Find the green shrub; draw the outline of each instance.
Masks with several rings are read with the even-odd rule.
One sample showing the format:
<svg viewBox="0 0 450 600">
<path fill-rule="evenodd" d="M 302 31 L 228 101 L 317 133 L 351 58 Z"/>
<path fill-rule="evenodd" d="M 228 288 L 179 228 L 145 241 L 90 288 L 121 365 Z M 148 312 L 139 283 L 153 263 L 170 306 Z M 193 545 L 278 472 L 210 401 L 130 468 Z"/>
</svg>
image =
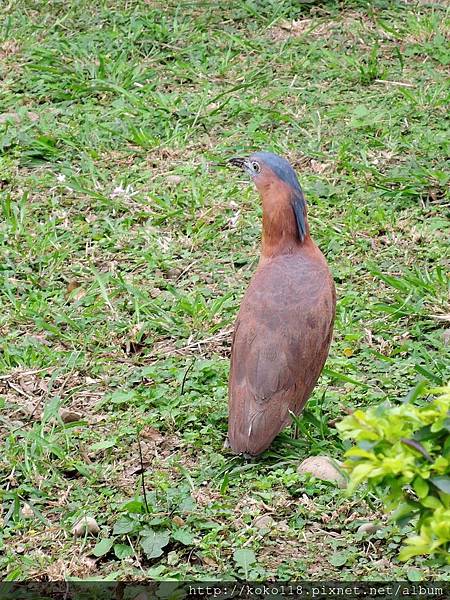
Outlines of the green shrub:
<svg viewBox="0 0 450 600">
<path fill-rule="evenodd" d="M 364 410 L 358 410 L 341 421 L 337 426 L 343 438 L 355 440 L 356 444 L 346 452 L 345 468 L 350 472 L 350 491 L 364 481 L 374 490 L 390 511 L 394 511 L 392 517 L 402 526 L 410 522 L 414 525 L 417 534 L 406 539 L 398 557 L 403 561 L 417 555 L 433 555 L 450 564 L 449 552 L 450 548 L 450 386 L 428 390 L 421 383 L 404 403 L 394 406 L 387 403 Z"/>
</svg>

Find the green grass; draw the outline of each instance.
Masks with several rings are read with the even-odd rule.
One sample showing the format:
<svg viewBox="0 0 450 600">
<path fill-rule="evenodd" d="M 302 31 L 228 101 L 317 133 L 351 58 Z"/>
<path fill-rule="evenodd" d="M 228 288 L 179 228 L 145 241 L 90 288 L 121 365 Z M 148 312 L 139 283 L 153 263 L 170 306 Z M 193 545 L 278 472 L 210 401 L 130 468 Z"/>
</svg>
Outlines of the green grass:
<svg viewBox="0 0 450 600">
<path fill-rule="evenodd" d="M 382 518 L 378 501 L 363 489 L 352 497 L 328 484 L 297 474 L 296 466 L 311 453 L 342 457 L 343 445 L 331 423 L 349 408 L 403 398 L 419 378 L 438 384 L 450 379 L 444 334 L 449 312 L 445 258 L 448 253 L 448 88 L 447 84 L 449 11 L 444 2 L 346 2 L 300 3 L 296 1 L 148 2 L 29 0 L 9 3 L 0 20 L 0 188 L 2 215 L 0 222 L 0 365 L 1 497 L 0 573 L 8 579 L 81 577 L 207 579 L 247 576 L 251 579 L 343 579 L 444 578 L 449 574 L 428 559 L 402 564 L 396 558 L 403 533 L 390 524 L 369 536 L 356 532 L 361 522 Z M 247 463 L 224 450 L 230 334 L 238 306 L 258 259 L 261 211 L 256 191 L 239 175 L 216 165 L 231 156 L 256 149 L 272 150 L 287 156 L 297 169 L 308 200 L 311 230 L 333 269 L 338 295 L 335 336 L 327 366 L 298 426 L 300 437 L 285 431 L 259 461 Z M 71 527 L 85 514 L 98 520 L 100 535 L 74 538 Z M 256 517 L 268 514 L 275 520 L 270 527 L 258 528 Z M 140 437 L 147 494 L 143 498 L 138 433 Z M 75 423 L 62 423 L 61 408 L 74 412 Z"/>
</svg>

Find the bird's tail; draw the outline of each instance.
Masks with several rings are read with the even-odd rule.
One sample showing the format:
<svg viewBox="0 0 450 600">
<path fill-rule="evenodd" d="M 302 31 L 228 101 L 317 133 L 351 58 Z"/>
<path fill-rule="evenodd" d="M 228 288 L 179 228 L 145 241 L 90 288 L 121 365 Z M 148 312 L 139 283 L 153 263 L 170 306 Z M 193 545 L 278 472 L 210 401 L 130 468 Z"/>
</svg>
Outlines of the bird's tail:
<svg viewBox="0 0 450 600">
<path fill-rule="evenodd" d="M 231 401 L 228 434 L 229 443 L 232 450 L 238 454 L 244 454 L 255 456 L 261 453 L 268 448 L 276 436 L 290 421 L 288 407 L 282 402 L 261 403 L 251 400 L 251 401 L 235 403 Z"/>
</svg>

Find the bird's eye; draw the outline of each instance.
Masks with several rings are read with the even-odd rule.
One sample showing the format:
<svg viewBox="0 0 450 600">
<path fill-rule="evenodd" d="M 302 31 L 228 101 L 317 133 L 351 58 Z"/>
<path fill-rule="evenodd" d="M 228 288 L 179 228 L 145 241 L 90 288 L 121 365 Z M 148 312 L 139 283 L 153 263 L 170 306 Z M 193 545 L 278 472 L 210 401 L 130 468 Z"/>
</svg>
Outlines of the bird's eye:
<svg viewBox="0 0 450 600">
<path fill-rule="evenodd" d="M 259 163 L 255 161 L 256 162 L 252 162 L 252 167 L 256 174 L 260 172 L 260 167 Z"/>
</svg>

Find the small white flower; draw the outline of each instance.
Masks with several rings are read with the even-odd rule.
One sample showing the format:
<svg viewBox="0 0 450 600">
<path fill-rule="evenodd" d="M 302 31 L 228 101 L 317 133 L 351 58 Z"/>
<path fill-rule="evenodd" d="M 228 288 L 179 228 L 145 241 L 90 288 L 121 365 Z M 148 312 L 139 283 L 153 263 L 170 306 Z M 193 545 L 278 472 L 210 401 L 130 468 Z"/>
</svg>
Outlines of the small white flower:
<svg viewBox="0 0 450 600">
<path fill-rule="evenodd" d="M 60 183 L 61 183 L 65 182 L 66 178 L 66 176 L 64 174 L 60 173 L 56 175 L 56 180 Z"/>
<path fill-rule="evenodd" d="M 125 189 L 120 185 L 116 187 L 115 187 L 111 194 L 110 194 L 109 198 L 112 199 L 119 197 L 121 197 L 125 199 L 130 199 L 135 195 L 139 192 L 137 192 L 133 191 L 133 188 L 129 185 L 127 185 Z"/>
<path fill-rule="evenodd" d="M 125 190 L 122 186 L 118 185 L 120 186 L 115 187 L 110 196 L 111 199 L 125 195 Z"/>
</svg>

